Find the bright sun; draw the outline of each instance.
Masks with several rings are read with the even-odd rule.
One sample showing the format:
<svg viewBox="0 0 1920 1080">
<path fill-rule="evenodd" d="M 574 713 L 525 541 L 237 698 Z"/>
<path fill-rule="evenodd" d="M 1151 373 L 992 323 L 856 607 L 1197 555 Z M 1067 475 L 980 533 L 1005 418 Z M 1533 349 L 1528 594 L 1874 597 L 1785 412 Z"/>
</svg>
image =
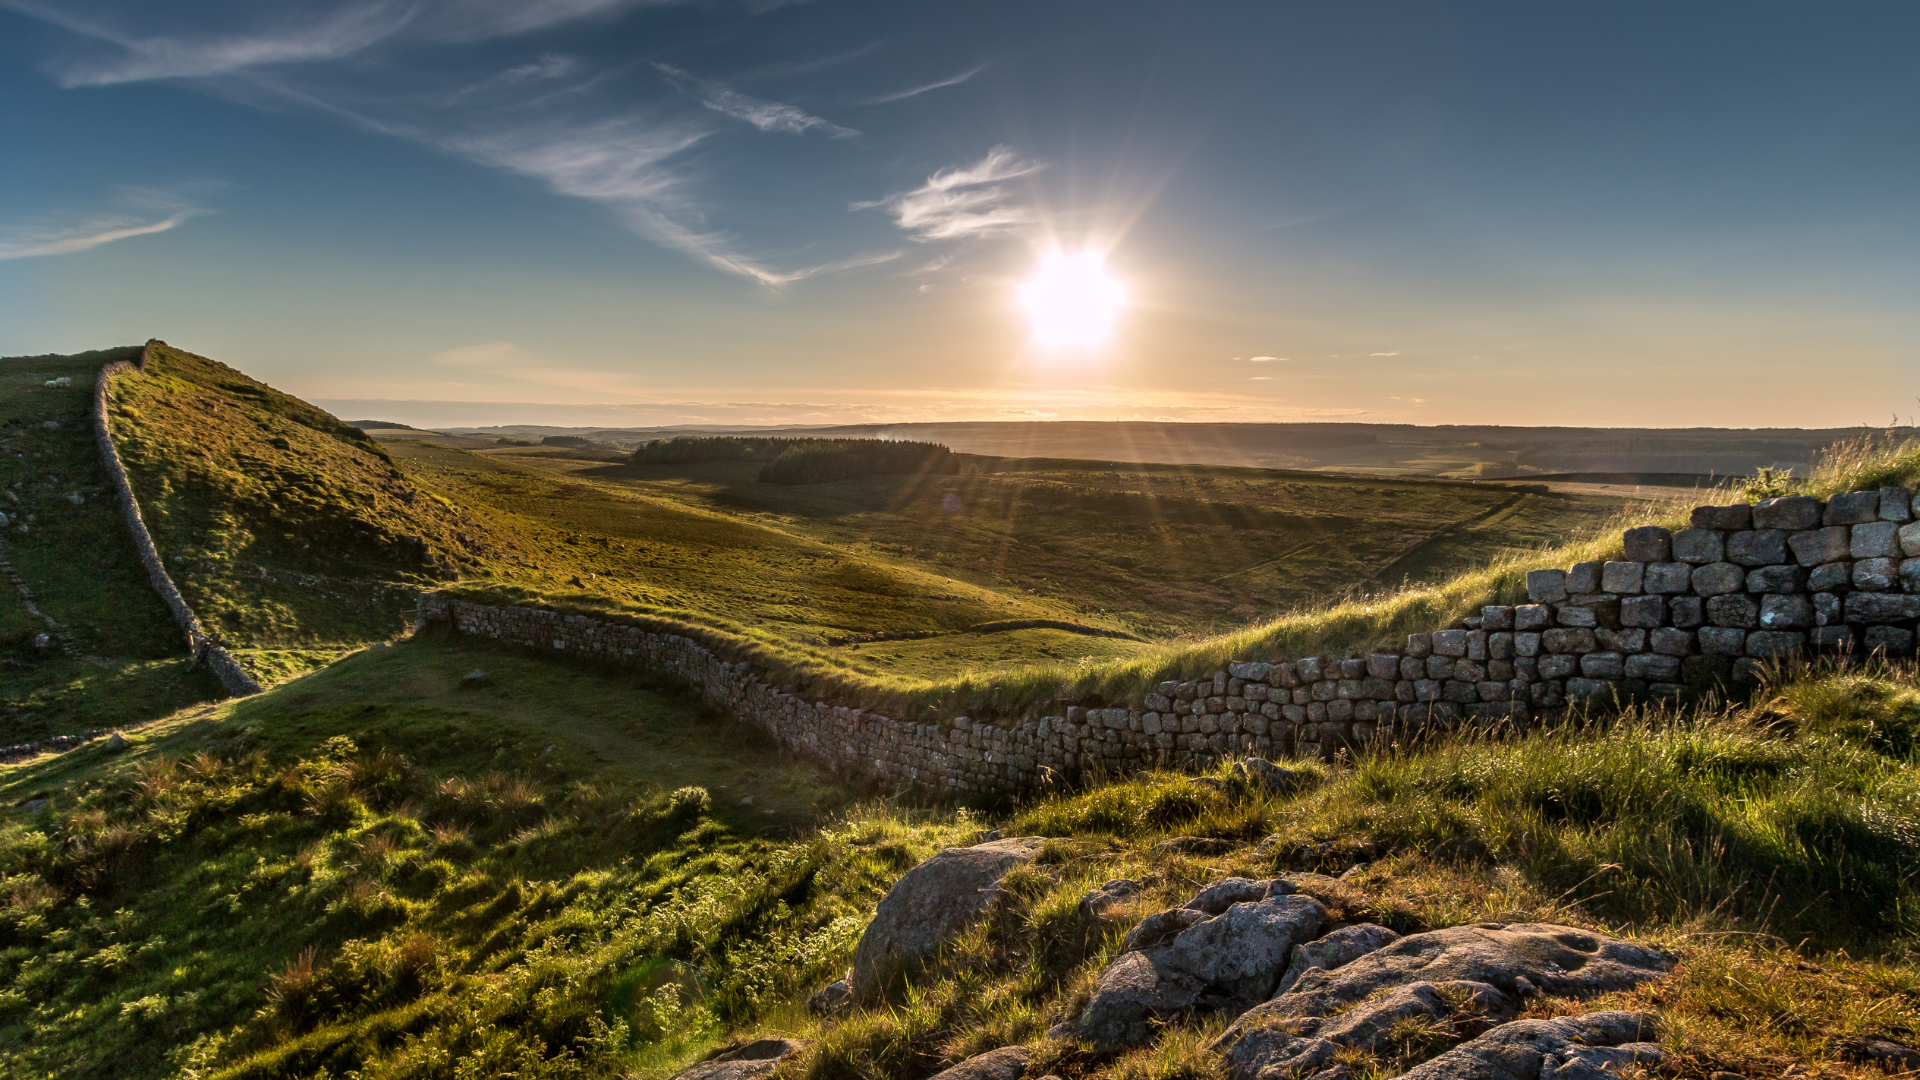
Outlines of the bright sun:
<svg viewBox="0 0 1920 1080">
<path fill-rule="evenodd" d="M 1088 349 L 1104 341 L 1125 298 L 1123 287 L 1105 271 L 1103 252 L 1090 249 L 1071 255 L 1056 250 L 1044 256 L 1033 278 L 1020 287 L 1020 300 L 1033 320 L 1036 343 L 1058 349 Z"/>
</svg>

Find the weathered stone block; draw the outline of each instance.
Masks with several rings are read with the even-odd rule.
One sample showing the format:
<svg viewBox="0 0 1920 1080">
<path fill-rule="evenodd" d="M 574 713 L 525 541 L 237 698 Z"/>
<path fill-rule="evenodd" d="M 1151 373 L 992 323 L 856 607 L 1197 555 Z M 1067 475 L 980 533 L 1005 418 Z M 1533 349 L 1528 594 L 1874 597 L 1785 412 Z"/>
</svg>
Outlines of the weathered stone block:
<svg viewBox="0 0 1920 1080">
<path fill-rule="evenodd" d="M 1701 596 L 1709 596 L 1745 591 L 1745 569 L 1728 561 L 1696 567 L 1691 576 L 1692 591 Z"/>
<path fill-rule="evenodd" d="M 1643 563 L 1666 562 L 1672 559 L 1672 534 L 1666 529 L 1655 525 L 1627 529 L 1623 535 L 1625 559 Z"/>
<path fill-rule="evenodd" d="M 1363 659 L 1355 658 L 1349 658 L 1339 661 L 1338 674 L 1340 678 L 1351 679 L 1363 677 L 1366 673 L 1366 663 Z"/>
<path fill-rule="evenodd" d="M 1823 522 L 1828 525 L 1851 525 L 1878 520 L 1879 492 L 1875 490 L 1837 494 L 1829 497 Z"/>
<path fill-rule="evenodd" d="M 1896 534 L 1901 550 L 1901 555 L 1909 557 L 1920 557 L 1920 520 L 1900 527 Z"/>
<path fill-rule="evenodd" d="M 1706 607 L 1707 618 L 1714 626 L 1752 629 L 1758 625 L 1758 605 L 1754 599 L 1744 594 L 1726 594 L 1708 599 Z"/>
<path fill-rule="evenodd" d="M 1404 656 L 1400 659 L 1398 675 L 1401 679 L 1408 680 L 1424 677 L 1425 663 L 1422 659 L 1411 656 Z"/>
<path fill-rule="evenodd" d="M 1451 679 L 1442 684 L 1442 701 L 1465 704 L 1478 702 L 1478 692 L 1475 683 L 1457 679 Z"/>
<path fill-rule="evenodd" d="M 1601 579 L 1601 591 L 1621 595 L 1634 595 L 1641 593 L 1646 567 L 1645 563 L 1634 561 L 1609 561 L 1604 564 Z"/>
<path fill-rule="evenodd" d="M 1650 647 L 1654 652 L 1673 657 L 1683 657 L 1693 654 L 1694 635 L 1687 631 L 1675 628 L 1658 628 L 1650 634 Z"/>
<path fill-rule="evenodd" d="M 1514 629 L 1514 607 L 1504 605 L 1490 605 L 1483 607 L 1481 615 L 1482 619 L 1481 629 L 1491 632 Z"/>
<path fill-rule="evenodd" d="M 1273 664 L 1259 662 L 1238 662 L 1229 664 L 1229 671 L 1232 677 L 1246 681 L 1260 682 L 1265 683 L 1270 679 L 1273 669 Z"/>
<path fill-rule="evenodd" d="M 1615 684 L 1607 680 L 1585 677 L 1567 679 L 1565 692 L 1569 701 L 1599 703 L 1612 698 L 1616 692 Z"/>
<path fill-rule="evenodd" d="M 1595 650 L 1595 640 L 1593 630 L 1588 628 L 1556 628 L 1545 631 L 1541 636 L 1542 645 L 1548 653 L 1561 654 L 1587 652 Z"/>
<path fill-rule="evenodd" d="M 1724 557 L 1724 538 L 1720 532 L 1708 529 L 1693 528 L 1672 533 L 1671 546 L 1674 560 L 1692 564 L 1701 564 L 1722 561 Z"/>
<path fill-rule="evenodd" d="M 1659 627 L 1665 620 L 1667 600 L 1663 595 L 1648 595 L 1628 598 L 1621 602 L 1621 622 L 1625 627 Z"/>
<path fill-rule="evenodd" d="M 1727 531 L 1752 528 L 1752 507 L 1748 504 L 1740 503 L 1735 505 L 1717 507 L 1709 506 L 1695 507 L 1691 513 L 1690 523 L 1694 528 L 1701 529 Z"/>
<path fill-rule="evenodd" d="M 1866 629 L 1862 641 L 1863 648 L 1870 653 L 1883 653 L 1890 657 L 1902 657 L 1911 655 L 1914 651 L 1915 643 L 1914 631 L 1890 626 L 1873 626 Z"/>
<path fill-rule="evenodd" d="M 1529 571 L 1526 578 L 1526 585 L 1529 598 L 1537 604 L 1556 603 L 1565 600 L 1568 593 L 1566 585 L 1567 573 L 1559 568 Z"/>
<path fill-rule="evenodd" d="M 1899 586 L 1902 591 L 1913 593 L 1920 593 L 1920 558 L 1909 558 L 1898 561 L 1898 574 Z"/>
<path fill-rule="evenodd" d="M 1435 655 L 1458 658 L 1467 656 L 1467 630 L 1445 630 L 1433 633 L 1433 651 Z"/>
<path fill-rule="evenodd" d="M 1533 604 L 1516 607 L 1514 617 L 1514 630 L 1519 631 L 1535 631 L 1542 630 L 1551 625 L 1552 610 L 1544 604 Z"/>
<path fill-rule="evenodd" d="M 1568 654 L 1550 654 L 1538 658 L 1538 672 L 1540 678 L 1548 680 L 1563 679 L 1578 672 L 1578 656 Z"/>
<path fill-rule="evenodd" d="M 1685 593 L 1691 586 L 1692 565 L 1684 562 L 1664 562 L 1647 565 L 1642 589 L 1647 593 L 1663 595 Z"/>
<path fill-rule="evenodd" d="M 1439 680 L 1429 679 L 1415 681 L 1415 694 L 1417 702 L 1434 702 L 1439 700 L 1443 683 Z"/>
<path fill-rule="evenodd" d="M 1817 627 L 1809 631 L 1809 643 L 1811 647 L 1837 651 L 1850 651 L 1855 643 L 1851 627 L 1842 624 Z"/>
<path fill-rule="evenodd" d="M 1624 656 L 1617 652 L 1592 652 L 1581 657 L 1580 666 L 1582 675 L 1589 678 L 1619 678 L 1624 676 Z"/>
<path fill-rule="evenodd" d="M 1901 554 L 1898 536 L 1899 527 L 1895 522 L 1875 521 L 1852 526 L 1848 555 L 1855 559 L 1897 557 Z"/>
<path fill-rule="evenodd" d="M 1504 681 L 1490 679 L 1477 684 L 1478 697 L 1481 703 L 1493 703 L 1507 701 L 1510 695 L 1510 689 L 1508 683 Z"/>
<path fill-rule="evenodd" d="M 1804 572 L 1801 567 L 1789 565 L 1759 567 L 1748 572 L 1746 579 L 1746 590 L 1751 593 L 1782 593 L 1803 591 L 1805 585 Z"/>
<path fill-rule="evenodd" d="M 1485 660 L 1487 656 L 1487 631 L 1477 629 L 1468 631 L 1466 636 L 1467 646 L 1467 658 L 1474 660 Z"/>
<path fill-rule="evenodd" d="M 1517 657 L 1512 661 L 1513 679 L 1523 682 L 1531 682 L 1539 678 L 1537 657 Z"/>
<path fill-rule="evenodd" d="M 1805 496 L 1789 496 L 1763 500 L 1752 507 L 1753 528 L 1766 530 L 1785 529 L 1809 529 L 1821 524 L 1822 505 L 1818 499 Z"/>
<path fill-rule="evenodd" d="M 1816 626 L 1826 626 L 1844 623 L 1844 611 L 1842 597 L 1829 591 L 1810 595 L 1810 602 L 1814 615 L 1814 621 Z"/>
<path fill-rule="evenodd" d="M 1328 721 L 1336 723 L 1343 723 L 1350 722 L 1354 715 L 1354 701 L 1344 698 L 1337 698 L 1327 703 L 1327 709 Z"/>
<path fill-rule="evenodd" d="M 1699 646 L 1702 653 L 1708 655 L 1739 656 L 1745 654 L 1745 630 L 1731 627 L 1703 627 L 1697 632 Z"/>
<path fill-rule="evenodd" d="M 1533 657 L 1539 654 L 1541 646 L 1541 634 L 1537 632 L 1515 632 L 1513 639 L 1514 654 L 1517 658 L 1526 657 Z"/>
<path fill-rule="evenodd" d="M 1488 679 L 1499 680 L 1513 680 L 1516 676 L 1516 670 L 1512 659 L 1490 659 L 1486 664 Z"/>
<path fill-rule="evenodd" d="M 1881 520 L 1895 522 L 1906 522 L 1913 520 L 1912 505 L 1913 497 L 1911 492 L 1903 487 L 1882 487 L 1879 492 L 1878 515 Z"/>
<path fill-rule="evenodd" d="M 1675 596 L 1670 599 L 1668 611 L 1669 619 L 1675 627 L 1686 629 L 1697 628 L 1705 623 L 1704 598 L 1697 596 Z"/>
<path fill-rule="evenodd" d="M 1814 626 L 1814 613 L 1811 598 L 1805 594 L 1770 594 L 1762 598 L 1759 623 L 1762 629 L 1773 630 L 1796 629 Z"/>
<path fill-rule="evenodd" d="M 1806 643 L 1806 634 L 1795 631 L 1758 630 L 1748 634 L 1746 643 L 1748 656 L 1756 658 L 1784 658 L 1797 655 L 1804 650 Z"/>
<path fill-rule="evenodd" d="M 1513 633 L 1509 631 L 1498 631 L 1487 635 L 1487 654 L 1489 659 L 1510 659 L 1514 656 L 1513 647 Z"/>
<path fill-rule="evenodd" d="M 1595 630 L 1596 646 L 1598 651 L 1608 651 L 1625 653 L 1641 651 L 1645 649 L 1646 630 L 1641 628 L 1611 629 L 1602 628 Z"/>
<path fill-rule="evenodd" d="M 1788 545 L 1796 561 L 1803 566 L 1814 566 L 1848 558 L 1848 549 L 1850 542 L 1850 530 L 1844 526 L 1831 526 L 1822 528 L 1799 531 L 1788 535 Z"/>
<path fill-rule="evenodd" d="M 1788 559 L 1786 544 L 1786 532 L 1779 529 L 1762 529 L 1729 534 L 1726 541 L 1727 561 L 1747 567 L 1754 567 L 1786 563 Z"/>
<path fill-rule="evenodd" d="M 1372 653 L 1367 658 L 1365 664 L 1365 671 L 1368 676 L 1389 679 L 1396 677 L 1398 673 L 1400 657 L 1394 654 L 1378 653 Z"/>
<path fill-rule="evenodd" d="M 1295 667 L 1303 685 L 1315 683 L 1323 678 L 1324 657 L 1307 657 L 1295 660 Z"/>
<path fill-rule="evenodd" d="M 1670 682 L 1678 679 L 1681 663 L 1677 656 L 1652 653 L 1628 655 L 1624 669 L 1626 677 L 1661 682 Z"/>
<path fill-rule="evenodd" d="M 1588 561 L 1575 564 L 1566 574 L 1566 589 L 1569 596 L 1576 594 L 1588 594 L 1603 591 L 1599 586 L 1604 565 L 1598 561 Z"/>
<path fill-rule="evenodd" d="M 1444 680 L 1453 676 L 1454 657 L 1430 656 L 1425 660 L 1425 674 L 1427 678 Z"/>
<path fill-rule="evenodd" d="M 1873 558 L 1856 561 L 1853 565 L 1852 585 L 1855 589 L 1873 592 L 1890 591 L 1898 585 L 1898 566 L 1896 561 L 1890 558 Z"/>
<path fill-rule="evenodd" d="M 1808 590 L 1817 592 L 1844 589 L 1850 586 L 1852 574 L 1852 563 L 1844 561 L 1824 564 L 1813 568 L 1808 575 Z"/>
<path fill-rule="evenodd" d="M 1861 592 L 1848 595 L 1844 603 L 1845 618 L 1848 623 L 1874 624 L 1891 623 L 1920 617 L 1920 596 L 1909 594 L 1877 592 Z"/>
</svg>

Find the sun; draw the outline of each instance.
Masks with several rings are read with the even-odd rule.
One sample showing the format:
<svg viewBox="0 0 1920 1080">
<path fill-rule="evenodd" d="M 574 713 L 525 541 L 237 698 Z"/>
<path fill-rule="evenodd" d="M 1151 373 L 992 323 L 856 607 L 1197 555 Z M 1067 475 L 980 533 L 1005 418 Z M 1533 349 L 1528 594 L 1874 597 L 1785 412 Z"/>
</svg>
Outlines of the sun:
<svg viewBox="0 0 1920 1080">
<path fill-rule="evenodd" d="M 1035 342 L 1052 349 L 1090 349 L 1106 339 L 1125 300 L 1125 289 L 1104 268 L 1104 252 L 1088 249 L 1072 255 L 1056 250 L 1044 255 L 1033 277 L 1019 288 L 1020 301 L 1033 321 Z"/>
</svg>

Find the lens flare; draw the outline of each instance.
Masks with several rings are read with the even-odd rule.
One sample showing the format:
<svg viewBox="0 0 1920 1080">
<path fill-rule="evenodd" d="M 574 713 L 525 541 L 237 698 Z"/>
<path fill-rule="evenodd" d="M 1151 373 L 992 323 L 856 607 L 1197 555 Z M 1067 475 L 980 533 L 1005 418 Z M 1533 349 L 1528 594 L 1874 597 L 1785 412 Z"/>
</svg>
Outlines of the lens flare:
<svg viewBox="0 0 1920 1080">
<path fill-rule="evenodd" d="M 1104 252 L 1088 249 L 1072 255 L 1056 250 L 1045 255 L 1033 277 L 1019 289 L 1020 301 L 1032 320 L 1036 343 L 1053 349 L 1087 349 L 1102 343 L 1111 331 L 1113 322 L 1125 301 L 1125 290 L 1104 268 Z"/>
</svg>

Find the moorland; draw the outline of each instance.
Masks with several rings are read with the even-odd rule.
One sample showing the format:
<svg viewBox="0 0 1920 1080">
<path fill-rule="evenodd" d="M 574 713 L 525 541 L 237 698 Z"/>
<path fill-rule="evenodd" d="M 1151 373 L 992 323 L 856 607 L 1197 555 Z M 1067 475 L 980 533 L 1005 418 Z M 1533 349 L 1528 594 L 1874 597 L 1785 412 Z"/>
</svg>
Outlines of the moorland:
<svg viewBox="0 0 1920 1080">
<path fill-rule="evenodd" d="M 1880 1075 L 1861 1048 L 1920 1035 L 1920 969 L 1911 952 L 1920 846 L 1920 681 L 1908 664 L 1780 668 L 1751 699 L 1642 710 L 1547 731 L 1464 734 L 1296 764 L 1301 786 L 1277 793 L 1232 771 L 1107 777 L 1010 805 L 956 806 L 822 772 L 666 680 L 408 627 L 422 588 L 656 622 L 847 693 L 924 694 L 954 709 L 1059 699 L 1254 654 L 1339 653 L 1512 596 L 1525 569 L 1606 554 L 1621 524 L 1669 519 L 1671 504 L 1453 482 L 961 454 L 959 471 L 772 485 L 752 462 L 645 463 L 623 449 L 374 438 L 227 366 L 159 346 L 145 374 L 116 383 L 110 422 L 158 546 L 200 615 L 270 687 L 259 696 L 221 701 L 144 582 L 93 460 L 86 409 L 94 369 L 128 352 L 0 360 L 0 463 L 12 526 L 0 542 L 42 615 L 0 596 L 9 742 L 95 725 L 123 734 L 0 767 L 0 1076 L 667 1077 L 718 1048 L 770 1033 L 806 1040 L 780 1080 L 919 1080 L 984 1049 L 1020 1044 L 1062 1080 L 1221 1080 L 1222 1065 L 1203 1045 L 1228 1019 L 1202 1011 L 1169 1023 L 1148 1046 L 1120 1051 L 1053 1038 L 1138 919 L 1230 874 L 1333 873 L 1315 892 L 1339 918 L 1408 932 L 1492 920 L 1565 922 L 1629 936 L 1679 957 L 1671 978 L 1576 1005 L 1652 1011 L 1670 1076 Z M 892 997 L 831 1020 L 807 1013 L 808 994 L 841 973 L 885 889 L 934 850 L 998 835 L 1049 838 L 983 921 Z M 1818 492 L 1920 479 L 1920 448 L 1895 441 L 1834 452 L 1801 486 Z M 1342 1063 L 1357 1077 L 1393 1077 L 1448 1044 L 1448 1031 L 1407 1029 Z M 1079 903 L 1094 886 L 1125 876 L 1142 892 L 1088 922 Z"/>
</svg>

